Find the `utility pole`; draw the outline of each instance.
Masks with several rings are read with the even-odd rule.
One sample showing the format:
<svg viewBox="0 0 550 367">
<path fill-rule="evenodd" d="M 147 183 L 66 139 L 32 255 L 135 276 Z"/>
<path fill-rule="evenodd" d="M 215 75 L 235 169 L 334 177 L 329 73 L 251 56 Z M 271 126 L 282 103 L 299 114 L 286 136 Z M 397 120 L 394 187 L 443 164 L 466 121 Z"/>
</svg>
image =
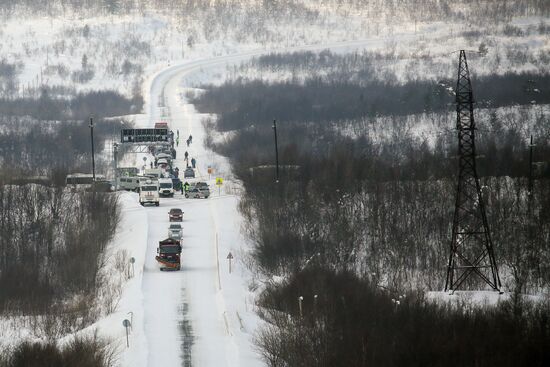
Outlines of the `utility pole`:
<svg viewBox="0 0 550 367">
<path fill-rule="evenodd" d="M 464 283 L 471 275 L 476 275 L 494 290 L 500 291 L 501 284 L 494 255 L 492 242 L 476 167 L 475 130 L 473 107 L 473 94 L 465 51 L 461 49 L 459 60 L 458 77 L 456 89 L 456 97 L 459 169 L 457 190 L 449 258 L 445 287 L 445 291 L 449 290 L 453 292 L 465 285 L 468 290 L 480 286 L 475 281 Z"/>
<path fill-rule="evenodd" d="M 280 182 L 279 181 L 279 166 L 278 147 L 278 143 L 277 138 L 278 140 L 277 133 L 276 120 L 274 120 L 273 123 L 274 136 L 275 148 L 276 168 L 276 183 Z"/>
<path fill-rule="evenodd" d="M 530 139 L 530 143 L 529 148 L 530 146 L 529 163 L 529 176 L 528 187 L 529 207 L 531 204 L 531 200 L 533 193 L 533 149 L 535 145 L 534 145 L 533 141 L 533 137 L 531 134 Z"/>
<path fill-rule="evenodd" d="M 533 196 L 534 192 L 533 183 L 534 179 L 533 170 L 533 161 L 534 149 L 535 145 L 533 141 L 533 135 L 530 136 L 529 167 L 527 209 L 527 218 L 528 232 L 527 232 L 529 244 L 529 248 L 527 252 L 528 262 L 531 264 L 537 264 L 537 274 L 540 274 L 540 261 L 536 254 L 534 240 L 534 219 Z"/>
<path fill-rule="evenodd" d="M 92 171 L 93 179 L 94 183 L 96 179 L 95 172 L 95 163 L 94 144 L 94 140 L 93 127 L 94 129 L 93 121 L 93 117 L 90 117 L 90 123 L 89 128 L 90 126 L 91 142 L 92 162 Z"/>
<path fill-rule="evenodd" d="M 115 142 L 113 144 L 113 157 L 115 184 L 115 189 L 117 192 L 118 188 L 118 154 L 119 144 Z"/>
</svg>

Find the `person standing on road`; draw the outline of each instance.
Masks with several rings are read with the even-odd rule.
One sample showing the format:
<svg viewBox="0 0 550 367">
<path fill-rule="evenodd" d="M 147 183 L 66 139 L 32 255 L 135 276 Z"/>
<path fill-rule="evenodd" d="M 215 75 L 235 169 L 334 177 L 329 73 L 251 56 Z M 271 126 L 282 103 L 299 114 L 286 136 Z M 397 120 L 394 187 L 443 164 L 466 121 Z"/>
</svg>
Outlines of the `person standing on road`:
<svg viewBox="0 0 550 367">
<path fill-rule="evenodd" d="M 196 159 L 194 158 L 191 159 L 192 168 L 194 168 L 195 170 L 196 166 Z"/>
<path fill-rule="evenodd" d="M 176 139 L 176 145 L 178 148 L 179 144 L 179 135 Z"/>
</svg>

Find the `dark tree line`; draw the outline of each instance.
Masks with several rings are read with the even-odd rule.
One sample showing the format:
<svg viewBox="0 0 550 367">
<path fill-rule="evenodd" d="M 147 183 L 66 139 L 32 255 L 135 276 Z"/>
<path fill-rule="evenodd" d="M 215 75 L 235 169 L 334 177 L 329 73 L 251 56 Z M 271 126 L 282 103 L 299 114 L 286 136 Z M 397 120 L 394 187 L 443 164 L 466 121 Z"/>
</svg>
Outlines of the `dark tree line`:
<svg viewBox="0 0 550 367">
<path fill-rule="evenodd" d="M 3 117 L 0 123 L 2 130 L 0 134 L 0 177 L 5 182 L 9 182 L 13 179 L 19 177 L 47 176 L 59 184 L 63 183 L 67 172 L 91 172 L 91 153 L 90 130 L 88 126 L 88 121 L 64 121 L 60 122 L 34 121 L 24 117 Z M 117 139 L 120 128 L 129 125 L 121 120 L 99 120 L 94 121 L 95 126 L 94 133 L 96 152 L 101 152 L 107 139 Z M 100 169 L 106 164 L 111 164 L 96 157 Z"/>
<path fill-rule="evenodd" d="M 53 121 L 74 120 L 86 120 L 92 115 L 98 118 L 117 116 L 121 116 L 129 114 L 137 113 L 142 110 L 143 104 L 143 100 L 141 96 L 135 96 L 131 98 L 127 98 L 114 91 L 98 91 L 78 93 L 71 94 L 69 98 L 65 96 L 59 96 L 55 87 L 43 87 L 38 98 L 4 98 L 0 99 L 0 114 L 10 116 L 31 116 L 39 120 Z"/>
<path fill-rule="evenodd" d="M 445 83 L 421 80 L 397 84 L 376 80 L 372 80 L 362 85 L 352 81 L 340 81 L 317 79 L 306 79 L 304 83 L 289 82 L 279 83 L 267 83 L 260 81 L 250 81 L 239 80 L 225 83 L 219 87 L 211 87 L 194 100 L 200 109 L 220 114 L 217 126 L 222 131 L 246 128 L 251 125 L 270 124 L 274 116 L 283 121 L 311 121 L 316 122 L 345 120 L 371 116 L 393 116 L 447 111 L 454 101 L 454 97 L 446 88 L 454 84 L 449 81 Z M 492 75 L 472 80 L 476 90 L 475 97 L 478 107 L 499 107 L 513 105 L 545 104 L 550 102 L 550 74 L 525 74 Z"/>
<path fill-rule="evenodd" d="M 130 124 L 121 119 L 106 119 L 106 117 L 127 115 L 141 110 L 143 102 L 140 95 L 130 99 L 112 91 L 99 91 L 75 94 L 72 98 L 63 97 L 70 92 L 56 87 L 43 88 L 39 98 L 0 98 L 0 124 L 2 128 L 0 135 L 0 171 L 4 181 L 14 177 L 29 176 L 47 176 L 61 183 L 67 172 L 91 172 L 91 150 L 89 118 L 94 117 L 94 135 L 96 152 L 101 153 L 107 139 L 117 140 L 120 129 Z M 97 159 L 100 168 L 105 164 L 111 164 Z"/>
<path fill-rule="evenodd" d="M 514 306 L 510 301 L 492 309 L 441 306 L 426 302 L 419 293 L 392 294 L 349 272 L 336 272 L 313 266 L 295 274 L 281 286 L 268 286 L 260 302 L 265 308 L 260 311 L 270 324 L 258 334 L 257 341 L 268 366 L 317 366 L 321 367 L 342 366 L 488 366 L 543 366 L 550 363 L 550 331 L 548 324 L 547 304 Z M 303 297 L 301 315 L 298 302 L 299 297 Z"/>
</svg>

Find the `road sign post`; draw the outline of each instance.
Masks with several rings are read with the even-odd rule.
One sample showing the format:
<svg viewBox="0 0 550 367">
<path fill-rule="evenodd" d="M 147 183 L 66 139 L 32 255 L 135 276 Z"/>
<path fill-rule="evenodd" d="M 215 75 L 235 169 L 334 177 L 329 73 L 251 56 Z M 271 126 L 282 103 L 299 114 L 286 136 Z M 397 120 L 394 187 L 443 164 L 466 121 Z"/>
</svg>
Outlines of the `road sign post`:
<svg viewBox="0 0 550 367">
<path fill-rule="evenodd" d="M 132 267 L 132 271 L 131 276 L 132 278 L 135 274 L 134 270 L 135 258 L 133 257 L 130 258 L 130 263 Z"/>
<path fill-rule="evenodd" d="M 216 179 L 216 184 L 218 187 L 219 192 L 219 196 L 221 196 L 221 187 L 223 184 L 223 178 L 219 177 L 217 178 Z"/>
<path fill-rule="evenodd" d="M 126 333 L 127 343 L 127 347 L 129 347 L 129 328 L 131 327 L 131 323 L 128 319 L 124 319 L 123 322 L 123 326 L 125 327 Z"/>
<path fill-rule="evenodd" d="M 232 259 L 234 258 L 231 252 L 229 252 L 227 256 L 227 258 L 229 262 L 229 274 L 231 274 L 232 270 Z"/>
</svg>

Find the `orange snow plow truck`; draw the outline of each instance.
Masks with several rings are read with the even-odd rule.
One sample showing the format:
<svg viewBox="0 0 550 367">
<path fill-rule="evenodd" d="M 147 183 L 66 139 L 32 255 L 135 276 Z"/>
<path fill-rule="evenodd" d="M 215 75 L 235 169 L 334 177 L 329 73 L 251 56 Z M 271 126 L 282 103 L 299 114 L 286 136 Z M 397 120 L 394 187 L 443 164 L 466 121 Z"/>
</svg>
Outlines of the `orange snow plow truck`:
<svg viewBox="0 0 550 367">
<path fill-rule="evenodd" d="M 182 247 L 179 240 L 169 238 L 159 242 L 159 246 L 157 249 L 157 254 L 156 259 L 161 266 L 160 270 L 180 270 L 181 268 L 180 260 L 182 249 Z"/>
</svg>

